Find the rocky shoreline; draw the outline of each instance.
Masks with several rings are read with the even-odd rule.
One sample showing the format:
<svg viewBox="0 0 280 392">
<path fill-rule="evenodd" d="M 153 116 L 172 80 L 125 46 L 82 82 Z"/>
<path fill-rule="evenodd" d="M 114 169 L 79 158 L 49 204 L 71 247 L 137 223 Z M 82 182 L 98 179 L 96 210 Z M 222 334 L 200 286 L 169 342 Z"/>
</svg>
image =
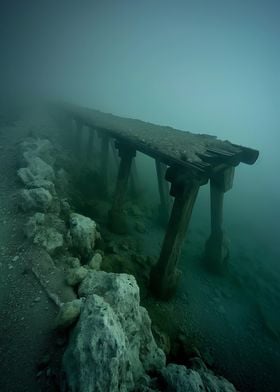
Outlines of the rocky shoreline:
<svg viewBox="0 0 280 392">
<path fill-rule="evenodd" d="M 140 305 L 140 296 L 139 287 L 133 275 L 125 273 L 107 272 L 114 269 L 113 262 L 105 251 L 113 246 L 112 242 L 105 246 L 101 227 L 91 218 L 83 215 L 75 208 L 67 197 L 71 184 L 71 176 L 60 164 L 59 153 L 48 139 L 38 138 L 31 136 L 24 140 L 19 147 L 20 154 L 18 176 L 23 185 L 18 197 L 18 202 L 21 209 L 29 215 L 24 231 L 27 238 L 44 253 L 45 257 L 32 265 L 32 270 L 51 300 L 58 306 L 58 314 L 54 324 L 54 330 L 67 337 L 61 366 L 60 387 L 62 391 L 79 391 L 84 392 L 103 391 L 235 391 L 233 385 L 207 368 L 200 356 L 195 354 L 190 368 L 173 363 L 167 363 L 165 353 L 158 345 L 153 336 L 150 318 L 145 308 Z M 140 265 L 152 266 L 153 260 L 140 260 Z M 134 259 L 145 257 L 133 250 Z M 49 367 L 45 366 L 40 376 L 49 371 Z M 114 252 L 116 261 L 120 256 L 115 248 Z M 149 273 L 141 267 L 144 275 Z"/>
</svg>

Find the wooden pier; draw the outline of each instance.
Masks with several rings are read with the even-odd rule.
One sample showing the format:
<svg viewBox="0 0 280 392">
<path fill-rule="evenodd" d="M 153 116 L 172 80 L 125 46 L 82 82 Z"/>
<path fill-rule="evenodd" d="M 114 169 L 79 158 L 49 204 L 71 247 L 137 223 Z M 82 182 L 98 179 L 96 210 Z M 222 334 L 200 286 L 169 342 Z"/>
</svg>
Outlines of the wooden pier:
<svg viewBox="0 0 280 392">
<path fill-rule="evenodd" d="M 232 188 L 235 167 L 242 163 L 253 165 L 260 154 L 257 150 L 233 144 L 228 141 L 222 141 L 213 136 L 205 134 L 194 134 L 190 132 L 178 130 L 167 126 L 161 126 L 132 119 L 124 118 L 69 104 L 63 104 L 60 108 L 69 124 L 69 119 L 75 122 L 76 126 L 75 142 L 76 148 L 80 153 L 83 128 L 88 127 L 88 134 L 87 157 L 89 158 L 97 133 L 101 139 L 101 165 L 104 191 L 108 187 L 108 153 L 111 139 L 115 141 L 115 146 L 119 153 L 119 166 L 112 205 L 108 219 L 110 229 L 119 233 L 124 226 L 122 210 L 131 170 L 136 170 L 134 160 L 137 150 L 153 158 L 155 162 L 162 211 L 169 217 L 166 231 L 158 261 L 152 271 L 151 276 L 151 289 L 158 297 L 166 299 L 174 293 L 179 275 L 177 266 L 186 232 L 189 224 L 192 212 L 200 186 L 206 184 L 210 179 L 211 201 L 211 232 L 205 247 L 205 257 L 209 264 L 216 268 L 221 267 L 228 256 L 229 251 L 223 230 L 223 205 L 224 193 Z M 168 182 L 170 183 L 170 194 L 174 199 L 172 209 L 170 209 L 169 189 Z"/>
</svg>

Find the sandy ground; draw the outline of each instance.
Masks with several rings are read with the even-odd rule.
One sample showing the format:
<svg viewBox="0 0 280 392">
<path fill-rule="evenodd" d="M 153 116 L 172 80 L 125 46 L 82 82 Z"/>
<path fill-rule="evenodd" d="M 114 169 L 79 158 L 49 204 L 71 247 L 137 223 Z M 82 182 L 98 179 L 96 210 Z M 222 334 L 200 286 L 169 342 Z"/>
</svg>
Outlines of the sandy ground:
<svg viewBox="0 0 280 392">
<path fill-rule="evenodd" d="M 50 346 L 52 340 L 53 320 L 56 313 L 55 305 L 50 301 L 36 278 L 30 270 L 32 259 L 36 258 L 36 252 L 26 241 L 23 234 L 23 226 L 27 217 L 17 209 L 17 191 L 20 186 L 16 176 L 17 152 L 17 144 L 29 131 L 29 127 L 24 122 L 20 121 L 12 125 L 1 127 L 0 140 L 0 255 L 0 383 L 0 392 L 33 392 L 41 390 L 35 376 L 38 372 L 37 364 Z"/>
</svg>

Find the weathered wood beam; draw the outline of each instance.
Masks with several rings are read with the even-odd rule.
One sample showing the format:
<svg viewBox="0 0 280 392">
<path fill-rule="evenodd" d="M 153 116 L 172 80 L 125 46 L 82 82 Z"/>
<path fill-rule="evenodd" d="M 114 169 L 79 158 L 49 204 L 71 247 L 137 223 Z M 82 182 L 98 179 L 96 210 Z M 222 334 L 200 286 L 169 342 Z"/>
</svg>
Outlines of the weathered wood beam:
<svg viewBox="0 0 280 392">
<path fill-rule="evenodd" d="M 109 140 L 110 140 L 109 136 L 105 133 L 101 135 L 101 150 L 100 169 L 101 183 L 102 183 L 101 188 L 101 192 L 105 198 L 108 194 L 108 178 L 109 158 Z"/>
<path fill-rule="evenodd" d="M 169 194 L 169 187 L 168 183 L 165 179 L 165 175 L 167 168 L 167 166 L 159 161 L 157 158 L 155 161 L 156 167 L 158 186 L 160 198 L 160 219 L 164 225 L 165 224 L 167 223 L 170 215 L 170 212 L 171 202 Z"/>
<path fill-rule="evenodd" d="M 79 156 L 80 158 L 82 151 L 82 147 L 83 129 L 83 122 L 78 118 L 75 119 L 76 125 L 75 135 L 75 139 L 74 144 L 75 142 L 74 149 L 76 150 L 78 158 Z"/>
<path fill-rule="evenodd" d="M 118 174 L 116 184 L 113 200 L 112 207 L 108 214 L 108 226 L 110 229 L 112 231 L 119 234 L 124 234 L 127 230 L 127 226 L 123 212 L 123 206 L 127 189 L 128 182 L 131 168 L 132 161 L 136 154 L 136 150 L 128 144 L 121 144 L 117 143 L 117 147 L 119 151 L 120 161 Z"/>
<path fill-rule="evenodd" d="M 177 269 L 177 265 L 181 252 L 184 240 L 185 234 L 187 230 L 199 188 L 205 181 L 195 178 L 190 172 L 171 167 L 167 170 L 166 177 L 171 183 L 170 194 L 175 197 L 165 236 L 163 242 L 161 252 L 157 263 L 152 270 L 151 275 L 151 291 L 157 296 L 163 299 L 168 299 L 176 290 L 179 273 Z"/>
<path fill-rule="evenodd" d="M 234 171 L 234 167 L 228 167 L 228 168 L 215 174 L 210 180 L 211 213 L 211 233 L 206 243 L 205 250 L 205 259 L 208 266 L 212 269 L 217 271 L 221 271 L 224 269 L 226 261 L 229 255 L 229 251 L 228 240 L 223 231 L 223 213 L 224 193 L 231 189 L 233 185 Z"/>
<path fill-rule="evenodd" d="M 137 198 L 135 197 L 139 196 L 139 179 L 138 172 L 136 164 L 136 160 L 135 157 L 132 161 L 130 179 L 130 193 L 132 198 Z"/>
<path fill-rule="evenodd" d="M 95 131 L 93 127 L 88 126 L 88 139 L 86 155 L 87 162 L 92 163 L 94 160 L 94 145 Z"/>
</svg>

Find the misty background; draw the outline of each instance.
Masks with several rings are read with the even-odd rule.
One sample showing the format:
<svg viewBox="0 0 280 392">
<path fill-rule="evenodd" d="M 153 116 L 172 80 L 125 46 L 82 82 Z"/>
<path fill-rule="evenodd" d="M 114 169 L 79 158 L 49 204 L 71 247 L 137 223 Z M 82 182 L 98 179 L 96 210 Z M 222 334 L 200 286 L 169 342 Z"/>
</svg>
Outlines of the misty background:
<svg viewBox="0 0 280 392">
<path fill-rule="evenodd" d="M 35 1 L 10 1 L 1 3 L 1 94 L 3 99 L 18 96 L 28 99 L 37 96 L 59 98 L 123 116 L 133 117 L 198 133 L 209 133 L 230 141 L 260 150 L 260 158 L 254 166 L 241 165 L 237 168 L 234 188 L 226 195 L 225 224 L 227 231 L 237 230 L 240 237 L 254 241 L 266 251 L 280 256 L 279 244 L 280 218 L 279 206 L 280 196 L 279 171 L 280 165 L 279 144 L 280 48 L 279 31 L 280 9 L 278 1 L 239 0 L 233 1 L 164 1 L 154 0 L 108 1 L 39 0 Z M 203 188 L 194 214 L 209 223 L 209 202 L 208 187 Z"/>
</svg>

